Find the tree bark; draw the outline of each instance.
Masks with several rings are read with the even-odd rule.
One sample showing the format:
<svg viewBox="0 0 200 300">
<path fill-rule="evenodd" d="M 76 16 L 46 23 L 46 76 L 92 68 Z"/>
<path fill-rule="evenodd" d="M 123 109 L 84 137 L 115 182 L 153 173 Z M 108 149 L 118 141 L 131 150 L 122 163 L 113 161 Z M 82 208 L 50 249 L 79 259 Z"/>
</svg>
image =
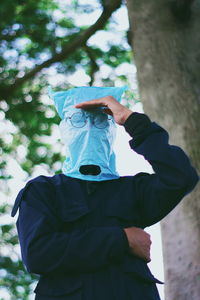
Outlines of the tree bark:
<svg viewBox="0 0 200 300">
<path fill-rule="evenodd" d="M 158 0 L 154 1 L 144 0 L 127 0 L 132 39 L 132 44 L 138 77 L 139 89 L 145 112 L 168 131 L 170 135 L 170 143 L 180 146 L 186 151 L 195 167 L 200 170 L 200 96 L 200 1 Z M 200 206 L 199 199 L 200 195 L 200 185 L 182 201 L 161 223 L 165 276 L 165 300 L 198 300 L 200 293 Z"/>
</svg>

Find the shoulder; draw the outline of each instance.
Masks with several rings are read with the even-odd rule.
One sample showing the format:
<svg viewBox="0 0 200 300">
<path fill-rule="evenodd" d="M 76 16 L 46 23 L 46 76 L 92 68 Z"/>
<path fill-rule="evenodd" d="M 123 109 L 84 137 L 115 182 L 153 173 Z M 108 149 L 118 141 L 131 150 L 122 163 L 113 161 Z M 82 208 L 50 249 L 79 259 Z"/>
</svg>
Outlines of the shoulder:
<svg viewBox="0 0 200 300">
<path fill-rule="evenodd" d="M 47 188 L 53 188 L 63 183 L 63 181 L 67 181 L 71 179 L 69 178 L 63 174 L 55 174 L 57 175 L 49 176 L 41 175 L 29 180 L 25 185 L 23 189 L 21 191 L 25 189 L 26 190 L 29 186 L 33 187 L 37 189 L 49 187 Z"/>
<path fill-rule="evenodd" d="M 139 189 L 143 188 L 150 183 L 155 176 L 154 172 L 153 174 L 152 174 L 145 172 L 140 172 L 136 174 L 131 176 L 124 176 L 120 178 L 123 183 L 122 185 L 126 190 L 130 189 L 135 192 Z"/>
<path fill-rule="evenodd" d="M 49 176 L 41 175 L 29 180 L 26 184 L 25 187 L 28 185 L 33 184 L 43 185 L 44 184 L 56 184 L 56 183 L 63 174 L 56 174 L 58 175 Z"/>
<path fill-rule="evenodd" d="M 64 174 L 56 174 L 58 175 L 51 176 L 47 176 L 41 175 L 34 178 L 28 181 L 27 182 L 24 187 L 20 190 L 15 200 L 15 201 L 14 205 L 12 209 L 11 216 L 14 217 L 20 205 L 22 200 L 24 200 L 32 205 L 38 205 L 40 201 L 41 202 L 45 204 L 45 202 L 48 206 L 53 196 L 54 196 L 55 192 L 56 185 L 60 185 L 59 184 L 63 179 Z"/>
<path fill-rule="evenodd" d="M 121 188 L 121 189 L 125 190 L 129 193 L 137 189 L 139 185 L 142 185 L 149 181 L 151 177 L 154 174 L 150 174 L 145 172 L 140 172 L 134 175 L 121 176 L 119 179 L 117 179 L 115 184 L 117 189 Z"/>
<path fill-rule="evenodd" d="M 134 175 L 124 176 L 122 176 L 120 178 L 121 182 L 130 182 L 130 183 L 138 181 L 139 179 L 146 178 L 152 175 L 153 174 L 151 174 L 144 172 L 140 172 Z"/>
</svg>

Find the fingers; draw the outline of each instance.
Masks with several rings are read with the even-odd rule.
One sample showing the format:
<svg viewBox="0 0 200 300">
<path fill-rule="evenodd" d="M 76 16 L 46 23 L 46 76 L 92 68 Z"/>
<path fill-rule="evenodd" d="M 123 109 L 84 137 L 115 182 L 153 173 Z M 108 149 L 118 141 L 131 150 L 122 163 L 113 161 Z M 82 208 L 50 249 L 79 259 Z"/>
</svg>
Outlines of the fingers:
<svg viewBox="0 0 200 300">
<path fill-rule="evenodd" d="M 139 256 L 147 262 L 150 262 L 151 261 L 150 254 L 150 243 L 146 244 L 140 245 L 139 246 L 137 250 L 137 254 L 139 254 Z"/>
<path fill-rule="evenodd" d="M 99 107 L 100 107 L 104 108 L 104 112 L 112 116 L 117 124 L 122 125 L 123 125 L 129 116 L 129 115 L 133 113 L 133 111 L 132 111 L 121 104 L 113 97 L 111 96 L 107 96 L 98 99 L 88 100 L 90 101 L 85 101 L 74 106 L 75 108 L 86 109 L 86 110 L 93 109 Z"/>
<path fill-rule="evenodd" d="M 106 107 L 108 106 L 106 102 L 105 98 L 99 98 L 101 99 L 96 99 L 88 101 L 85 101 L 76 105 L 75 104 L 75 108 L 80 108 L 85 109 L 99 107 L 105 106 Z"/>
<path fill-rule="evenodd" d="M 146 261 L 147 263 L 151 261 L 150 254 L 150 250 L 152 242 L 151 243 L 150 235 L 142 229 L 140 228 L 135 227 L 131 227 L 129 228 L 124 228 L 128 238 L 130 248 L 132 253 L 137 256 Z"/>
<path fill-rule="evenodd" d="M 137 256 L 139 256 L 147 262 L 150 262 L 151 261 L 150 252 L 150 248 L 145 248 L 147 249 L 143 248 L 140 248 L 137 254 L 139 255 Z"/>
<path fill-rule="evenodd" d="M 130 248 L 130 253 L 134 254 L 133 255 L 138 257 L 142 259 L 146 262 L 149 263 L 151 260 L 150 249 L 146 249 L 143 247 L 144 248 L 140 247 L 137 247 L 139 248 L 133 247 L 135 248 Z"/>
<path fill-rule="evenodd" d="M 151 260 L 150 256 L 149 256 L 145 258 L 145 260 L 147 263 L 151 262 Z"/>
<path fill-rule="evenodd" d="M 112 111 L 108 108 L 104 108 L 106 109 L 103 109 L 103 112 L 109 115 L 113 116 L 113 115 Z"/>
</svg>

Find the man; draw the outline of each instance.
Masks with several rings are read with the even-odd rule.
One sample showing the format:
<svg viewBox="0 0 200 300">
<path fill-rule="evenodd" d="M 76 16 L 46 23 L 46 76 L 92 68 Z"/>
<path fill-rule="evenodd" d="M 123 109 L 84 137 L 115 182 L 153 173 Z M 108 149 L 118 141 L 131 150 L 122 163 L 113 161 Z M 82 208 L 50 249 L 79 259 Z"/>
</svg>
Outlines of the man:
<svg viewBox="0 0 200 300">
<path fill-rule="evenodd" d="M 28 182 L 24 189 L 19 193 L 12 211 L 12 217 L 20 206 L 17 224 L 23 262 L 29 272 L 40 274 L 40 279 L 35 291 L 37 300 L 132 300 L 160 300 L 156 285 L 161 282 L 152 275 L 147 265 L 150 260 L 150 236 L 142 229 L 159 221 L 169 213 L 181 200 L 185 195 L 192 191 L 199 179 L 187 156 L 179 147 L 168 145 L 168 133 L 157 124 L 152 122 L 146 115 L 133 112 L 119 103 L 121 95 L 125 88 L 80 87 L 64 92 L 52 93 L 58 113 L 62 119 L 60 126 L 63 141 L 67 149 L 67 154 L 62 173 L 51 177 L 40 176 Z M 140 173 L 134 176 L 128 176 L 120 177 L 115 168 L 115 158 L 112 147 L 115 135 L 116 123 L 123 126 L 132 138 L 130 145 L 133 150 L 142 155 L 153 167 L 155 174 Z"/>
</svg>

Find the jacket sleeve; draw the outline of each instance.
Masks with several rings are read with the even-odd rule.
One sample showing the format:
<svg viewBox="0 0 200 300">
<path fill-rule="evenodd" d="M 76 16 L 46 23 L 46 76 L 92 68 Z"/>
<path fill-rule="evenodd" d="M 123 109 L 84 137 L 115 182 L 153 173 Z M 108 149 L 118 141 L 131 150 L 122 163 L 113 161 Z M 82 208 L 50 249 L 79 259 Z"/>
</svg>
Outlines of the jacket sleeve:
<svg viewBox="0 0 200 300">
<path fill-rule="evenodd" d="M 173 145 L 169 145 L 168 140 L 169 139 L 168 134 L 164 129 L 157 124 L 151 121 L 145 114 L 133 113 L 127 120 L 125 124 L 125 129 L 133 138 L 129 143 L 133 150 L 144 157 L 151 165 L 155 173 L 155 174 L 140 173 L 134 177 L 135 188 L 139 201 L 139 205 L 143 227 L 149 226 L 159 221 L 169 213 L 181 200 L 184 196 L 191 192 L 197 183 L 199 178 L 195 170 L 191 165 L 190 160 L 181 148 Z"/>
<path fill-rule="evenodd" d="M 49 183 L 39 182 L 32 182 L 25 187 L 19 194 L 16 200 L 20 207 L 17 222 L 17 229 L 21 248 L 22 260 L 26 267 L 28 272 L 39 274 L 54 272 L 65 273 L 69 273 L 91 272 L 102 268 L 111 263 L 115 263 L 121 260 L 128 246 L 128 243 L 123 229 L 116 227 L 98 227 L 74 231 L 70 233 L 59 231 L 61 225 L 52 208 L 52 188 Z"/>
</svg>

